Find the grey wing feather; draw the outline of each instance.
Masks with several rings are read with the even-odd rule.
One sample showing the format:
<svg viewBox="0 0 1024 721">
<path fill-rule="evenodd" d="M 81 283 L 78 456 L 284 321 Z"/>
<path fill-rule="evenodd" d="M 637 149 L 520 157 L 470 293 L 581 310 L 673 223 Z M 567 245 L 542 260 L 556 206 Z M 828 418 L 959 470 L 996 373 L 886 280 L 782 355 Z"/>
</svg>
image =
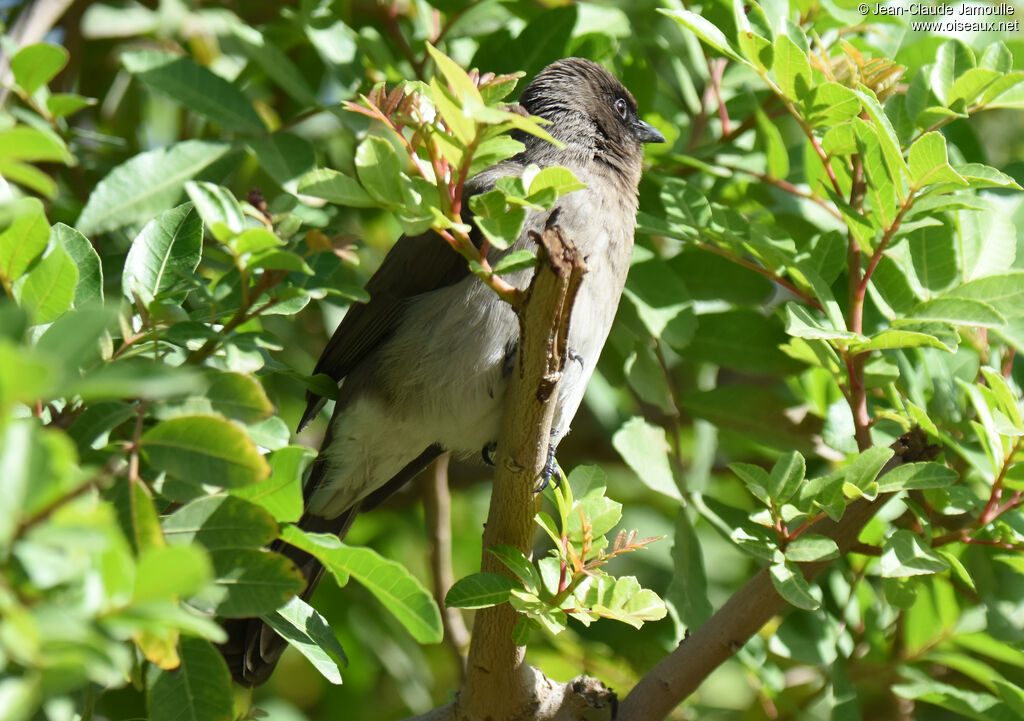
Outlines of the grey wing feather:
<svg viewBox="0 0 1024 721">
<path fill-rule="evenodd" d="M 418 295 L 458 282 L 469 273 L 466 261 L 449 247 L 447 242 L 431 231 L 415 237 L 402 236 L 389 252 L 366 286 L 371 301 L 352 305 L 325 348 L 314 369 L 314 374 L 326 374 L 338 383 L 346 376 L 392 332 L 400 321 L 407 300 Z M 521 172 L 521 165 L 508 161 L 478 174 L 466 184 L 466 197 L 493 189 L 496 178 Z M 326 398 L 307 390 L 307 407 L 298 427 L 300 432 L 314 419 L 326 402 Z"/>
</svg>

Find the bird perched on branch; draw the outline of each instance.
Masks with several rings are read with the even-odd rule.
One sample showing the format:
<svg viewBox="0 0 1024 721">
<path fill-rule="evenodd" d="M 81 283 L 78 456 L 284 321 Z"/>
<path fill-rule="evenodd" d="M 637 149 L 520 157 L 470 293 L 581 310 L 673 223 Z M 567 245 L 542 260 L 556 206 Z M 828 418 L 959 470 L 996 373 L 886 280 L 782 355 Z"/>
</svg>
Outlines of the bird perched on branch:
<svg viewBox="0 0 1024 721">
<path fill-rule="evenodd" d="M 514 365 L 520 326 L 514 310 L 468 270 L 467 262 L 435 234 L 400 238 L 367 284 L 370 302 L 352 305 L 314 368 L 341 384 L 333 415 L 305 489 L 305 512 L 299 524 L 306 531 L 331 533 L 343 537 L 357 514 L 375 506 L 447 450 L 457 457 L 488 457 L 496 446 L 508 380 Z M 466 196 L 491 191 L 499 178 L 521 174 L 528 165 L 568 167 L 587 187 L 561 197 L 551 211 L 529 211 L 519 238 L 510 250 L 532 248 L 531 231 L 540 233 L 553 212 L 564 236 L 574 241 L 589 268 L 578 291 L 569 326 L 568 347 L 571 358 L 559 386 L 550 443 L 551 453 L 568 430 L 609 332 L 630 266 L 644 143 L 665 141 L 659 131 L 638 118 L 635 98 L 614 76 L 595 62 L 571 57 L 547 66 L 524 90 L 519 101 L 524 110 L 551 122 L 544 128 L 564 145 L 560 148 L 538 137 L 523 135 L 524 151 L 480 173 L 466 183 Z M 236 680 L 248 686 L 266 681 L 285 646 L 283 640 L 256 618 L 229 624 L 229 640 L 222 649 Z M 324 569 L 309 555 L 283 544 L 276 549 L 295 560 L 307 580 L 307 599 Z M 325 400 L 310 393 L 300 430 L 318 414 Z M 529 283 L 531 270 L 506 277 L 520 289 Z"/>
</svg>

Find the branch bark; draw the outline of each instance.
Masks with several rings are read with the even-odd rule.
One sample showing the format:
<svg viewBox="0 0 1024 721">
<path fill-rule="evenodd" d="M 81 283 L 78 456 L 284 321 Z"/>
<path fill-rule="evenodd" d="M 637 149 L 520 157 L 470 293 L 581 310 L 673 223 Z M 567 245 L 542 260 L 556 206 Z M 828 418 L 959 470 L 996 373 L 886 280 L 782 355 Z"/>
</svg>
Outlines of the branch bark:
<svg viewBox="0 0 1024 721">
<path fill-rule="evenodd" d="M 509 573 L 487 549 L 505 543 L 529 554 L 535 530 L 533 519 L 540 499 L 534 491 L 547 454 L 559 379 L 566 360 L 566 342 L 571 310 L 586 265 L 573 244 L 550 221 L 543 233 L 531 236 L 538 246 L 538 268 L 517 312 L 521 324 L 517 367 L 507 392 L 490 506 L 483 536 L 482 572 Z M 525 648 L 514 644 L 513 633 L 519 615 L 507 604 L 480 610 L 475 619 L 468 659 L 466 684 L 456 703 L 456 717 L 467 719 L 536 719 L 547 680 L 524 663 Z"/>
<path fill-rule="evenodd" d="M 768 568 L 763 568 L 717 612 L 647 673 L 628 694 L 619 707 L 618 718 L 633 721 L 657 721 L 666 717 L 672 709 L 696 690 L 708 675 L 736 652 L 775 615 L 785 610 L 787 603 L 775 590 Z M 836 522 L 826 518 L 811 526 L 808 532 L 824 535 L 836 541 L 841 555 L 850 551 L 864 526 L 894 494 L 883 494 L 871 502 L 861 499 L 847 507 L 840 521 Z M 938 447 L 928 445 L 924 432 L 916 428 L 893 443 L 895 454 L 882 470 L 883 474 L 904 463 L 935 459 L 938 453 Z M 802 571 L 808 580 L 813 580 L 830 565 L 831 561 L 801 564 Z"/>
</svg>

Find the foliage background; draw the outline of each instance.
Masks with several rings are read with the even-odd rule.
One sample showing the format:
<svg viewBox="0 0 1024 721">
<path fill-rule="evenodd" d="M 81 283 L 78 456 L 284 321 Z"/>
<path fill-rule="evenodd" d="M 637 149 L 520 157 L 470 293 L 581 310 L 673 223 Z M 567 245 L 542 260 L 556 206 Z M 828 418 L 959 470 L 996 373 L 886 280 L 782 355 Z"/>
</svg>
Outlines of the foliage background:
<svg viewBox="0 0 1024 721">
<path fill-rule="evenodd" d="M 47 40 L 68 50 L 68 61 L 48 88 L 93 99 L 64 119 L 35 87 L 9 97 L 0 132 L 0 165 L 11 196 L 41 196 L 46 206 L 7 202 L 7 215 L 76 227 L 99 253 L 106 299 L 118 299 L 131 241 L 152 218 L 185 200 L 223 202 L 208 185 L 181 190 L 187 177 L 210 181 L 258 207 L 257 187 L 297 253 L 261 261 L 285 286 L 307 289 L 223 339 L 197 328 L 207 316 L 226 320 L 241 285 L 207 227 L 203 266 L 143 311 L 161 332 L 126 344 L 133 328 L 126 298 L 103 357 L 162 354 L 165 363 L 139 375 L 112 373 L 105 388 L 86 385 L 102 361 L 88 348 L 110 317 L 76 316 L 46 340 L 45 327 L 72 303 L 4 285 L 35 317 L 31 328 L 9 303 L 2 306 L 0 409 L 5 415 L 0 488 L 27 499 L 13 478 L 57 477 L 55 497 L 99 485 L 111 506 L 78 506 L 50 518 L 52 497 L 5 505 L 0 649 L 0 718 L 26 719 L 43 693 L 48 718 L 70 718 L 70 708 L 89 702 L 106 719 L 161 718 L 141 692 L 154 677 L 136 652 L 116 651 L 93 635 L 118 636 L 111 625 L 66 627 L 67 643 L 55 649 L 39 607 L 91 620 L 86 593 L 95 568 L 55 536 L 29 539 L 12 556 L 6 542 L 53 521 L 88 532 L 113 558 L 142 552 L 137 516 L 118 537 L 107 511 L 129 508 L 141 481 L 156 491 L 156 509 L 195 494 L 169 485 L 153 455 L 130 485 L 133 437 L 181 413 L 181 394 L 201 394 L 194 375 L 170 372 L 186 358 L 257 379 L 261 388 L 227 398 L 248 407 L 238 419 L 264 448 L 317 444 L 325 417 L 297 439 L 287 437 L 303 410 L 303 381 L 327 337 L 402 228 L 386 210 L 296 201 L 298 179 L 317 166 L 352 173 L 368 120 L 339 106 L 373 85 L 432 75 L 424 43 L 431 39 L 466 68 L 531 75 L 559 56 L 580 55 L 607 64 L 636 96 L 642 115 L 670 140 L 647 151 L 651 166 L 641 185 L 642 233 L 623 308 L 574 429 L 558 452 L 562 467 L 597 463 L 607 473 L 608 495 L 624 504 L 624 526 L 667 539 L 615 562 L 617 575 L 634 575 L 673 605 L 674 617 L 636 630 L 620 624 L 574 625 L 557 637 L 534 633 L 527 659 L 561 681 L 586 671 L 623 691 L 765 562 L 730 539 L 759 505 L 728 464 L 738 461 L 768 466 L 793 449 L 807 456 L 807 477 L 824 476 L 857 451 L 853 422 L 836 377 L 794 349 L 790 295 L 763 271 L 821 300 L 823 290 L 800 279 L 797 259 L 804 252 L 846 310 L 846 237 L 805 190 L 827 199 L 801 129 L 752 73 L 722 59 L 653 3 L 411 2 L 188 3 L 170 0 L 156 3 L 75 3 Z M 912 579 L 881 578 L 866 556 L 840 562 L 820 581 L 825 610 L 792 612 L 714 673 L 678 718 L 1011 718 L 1024 707 L 1024 587 L 1020 551 L 1024 525 L 1017 506 L 949 558 Z M 868 369 L 872 441 L 885 446 L 912 420 L 933 428 L 962 484 L 890 510 L 864 534 L 876 546 L 902 527 L 927 537 L 973 527 L 1001 467 L 1009 499 L 1023 487 L 1011 412 L 997 429 L 994 401 L 977 388 L 982 364 L 995 370 L 1018 400 L 1021 371 L 1014 354 L 1024 341 L 1024 284 L 1014 275 L 991 316 L 963 317 L 922 332 L 940 340 L 874 354 Z M 459 684 L 459 669 L 444 645 L 419 645 L 361 586 L 324 583 L 313 598 L 351 658 L 343 686 L 332 686 L 292 652 L 253 701 L 274 719 L 392 719 L 441 704 Z M 960 46 L 946 36 L 911 32 L 901 19 L 862 29 L 852 5 L 793 0 L 765 4 L 765 10 L 835 44 L 841 35 L 866 54 L 906 66 L 896 101 L 921 88 L 941 110 L 917 126 L 888 107 L 904 143 L 937 122 L 953 163 L 984 163 L 1024 180 L 1020 85 L 986 111 L 964 119 L 948 87 L 1002 38 L 1009 68 L 1024 69 L 1024 44 L 1019 35 L 959 34 Z M 975 280 L 1023 268 L 1021 194 L 998 190 L 930 211 L 940 224 L 905 227 L 880 266 L 865 308 L 864 333 L 870 336 L 923 301 Z M 372 547 L 428 583 L 425 520 L 415 487 L 358 521 L 347 542 Z M 461 465 L 451 470 L 455 576 L 480 568 L 479 532 L 488 501 L 488 469 Z M 156 162 L 153 176 L 113 189 L 106 203 L 87 208 L 103 178 L 134 156 L 188 140 L 201 140 L 165 193 L 145 194 L 170 174 Z M 239 91 L 231 94 L 197 75 L 171 93 L 148 73 L 153 50 L 190 57 Z M 712 223 L 692 191 L 755 222 L 715 237 L 698 234 Z M 707 2 L 700 12 L 726 32 L 735 27 L 731 3 Z M 159 567 L 207 567 L 209 560 L 168 554 Z M 62 554 L 78 562 L 50 579 L 29 568 L 51 568 Z M 12 420 L 32 413 L 52 429 L 41 435 Z M 168 600 L 195 591 L 184 582 L 152 593 Z M 209 634 L 199 621 L 177 620 L 188 633 Z M 74 308 L 90 287 L 80 267 Z M 721 93 L 732 127 L 723 127 L 715 92 Z M 60 401 L 79 394 L 93 415 Z M 192 324 L 177 309 L 187 286 Z M 829 340 L 827 322 L 803 339 Z M 0 11 L 13 19 L 22 7 L 8 2 Z M 984 456 L 1003 453 L 993 472 Z M 84 680 L 72 671 L 103 667 Z M 223 344 L 203 355 L 208 336 Z"/>
</svg>

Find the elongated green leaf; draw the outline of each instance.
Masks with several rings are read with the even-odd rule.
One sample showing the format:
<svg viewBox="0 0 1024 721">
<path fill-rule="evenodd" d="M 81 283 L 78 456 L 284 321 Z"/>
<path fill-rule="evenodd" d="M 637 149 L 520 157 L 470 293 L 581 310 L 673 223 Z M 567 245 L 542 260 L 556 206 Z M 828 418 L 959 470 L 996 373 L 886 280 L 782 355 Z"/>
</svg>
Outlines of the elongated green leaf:
<svg viewBox="0 0 1024 721">
<path fill-rule="evenodd" d="M 493 573 L 477 573 L 458 580 L 449 590 L 445 598 L 446 607 L 474 609 L 483 608 L 503 603 L 509 600 L 511 590 L 521 588 L 519 583 L 505 575 Z"/>
<path fill-rule="evenodd" d="M 277 84 L 283 91 L 300 103 L 311 106 L 317 104 L 317 97 L 303 73 L 274 43 L 268 42 L 257 29 L 236 22 L 231 29 L 246 55 L 260 66 Z"/>
<path fill-rule="evenodd" d="M 62 139 L 51 131 L 45 131 L 38 128 L 23 125 L 19 125 L 0 132 L 0 161 L 62 162 L 67 163 L 71 161 L 72 157 Z"/>
<path fill-rule="evenodd" d="M 376 597 L 420 643 L 438 643 L 442 637 L 440 613 L 430 593 L 401 565 L 382 557 L 371 549 L 350 547 L 343 544 L 334 535 L 308 534 L 293 526 L 285 526 L 281 537 L 287 542 L 313 555 L 334 575 L 339 585 L 344 585 L 350 576 L 354 577 Z"/>
<path fill-rule="evenodd" d="M 247 97 L 239 89 L 223 78 L 195 62 L 192 58 L 151 50 L 125 52 L 120 58 L 126 69 L 147 85 L 180 103 L 186 108 L 203 116 L 223 127 L 261 134 L 266 128 Z"/>
<path fill-rule="evenodd" d="M 806 53 L 787 35 L 781 34 L 776 38 L 774 47 L 773 68 L 777 84 L 784 95 L 791 100 L 798 101 L 804 99 L 811 90 L 811 73 L 809 60 Z"/>
<path fill-rule="evenodd" d="M 141 153 L 115 168 L 95 187 L 75 225 L 83 234 L 90 235 L 150 220 L 155 215 L 171 207 L 180 199 L 184 183 L 198 174 L 229 151 L 231 146 L 225 143 L 189 140 L 168 147 Z"/>
<path fill-rule="evenodd" d="M 75 287 L 73 305 L 78 308 L 90 303 L 97 303 L 103 301 L 103 274 L 99 256 L 87 238 L 76 230 L 62 223 L 56 223 L 51 230 L 51 239 L 63 246 L 78 270 L 78 279 Z"/>
<path fill-rule="evenodd" d="M 802 609 L 811 610 L 817 609 L 820 605 L 820 601 L 816 598 L 798 566 L 787 561 L 783 563 L 775 563 L 770 568 L 770 573 L 773 584 L 778 592 L 787 602 Z"/>
<path fill-rule="evenodd" d="M 163 532 L 168 542 L 173 545 L 187 545 L 197 543 L 208 549 L 239 548 L 260 548 L 277 536 L 279 530 L 275 522 L 265 510 L 254 504 L 232 495 L 203 496 L 188 503 L 163 520 Z"/>
<path fill-rule="evenodd" d="M 142 435 L 141 446 L 144 454 L 153 466 L 189 483 L 214 485 L 229 488 L 250 485 L 266 479 L 271 468 L 242 429 L 234 424 L 221 418 L 212 416 L 184 416 L 161 422 Z"/>
<path fill-rule="evenodd" d="M 948 569 L 948 563 L 933 551 L 925 546 L 920 537 L 908 530 L 899 529 L 885 543 L 880 561 L 881 576 L 890 578 L 937 573 Z"/>
<path fill-rule="evenodd" d="M 371 197 L 380 202 L 398 205 L 403 202 L 401 172 L 402 164 L 396 151 L 389 141 L 384 138 L 376 136 L 370 136 L 361 142 L 356 151 L 355 162 L 360 182 Z"/>
<path fill-rule="evenodd" d="M 641 418 L 635 417 L 626 422 L 613 436 L 612 444 L 630 467 L 649 488 L 676 500 L 682 499 L 674 479 L 668 457 L 669 446 L 663 429 L 653 426 Z"/>
<path fill-rule="evenodd" d="M 230 674 L 221 655 L 210 642 L 201 639 L 183 636 L 180 641 L 180 667 L 171 671 L 164 670 L 152 664 L 147 670 L 146 683 L 146 697 L 148 716 L 153 721 L 229 721 L 234 716 Z"/>
<path fill-rule="evenodd" d="M 186 203 L 161 214 L 148 223 L 134 240 L 125 261 L 122 277 L 123 292 L 130 301 L 137 295 L 147 306 L 159 295 L 166 293 L 191 275 L 198 265 L 201 257 L 203 229 L 202 220 L 191 203 Z"/>
<path fill-rule="evenodd" d="M 281 607 L 292 596 L 301 592 L 306 585 L 302 574 L 292 561 L 282 555 L 252 548 L 217 548 L 209 552 L 214 567 L 214 583 L 205 587 L 199 594 L 188 599 L 190 604 L 204 611 L 212 612 L 224 617 L 239 618 L 268 614 Z"/>
<path fill-rule="evenodd" d="M 267 173 L 276 183 L 289 192 L 296 192 L 300 179 L 315 168 L 315 156 L 313 146 L 303 138 L 289 132 L 276 132 L 268 137 L 250 140 L 248 144 Z"/>
<path fill-rule="evenodd" d="M 939 463 L 929 462 L 925 463 L 912 463 L 899 466 L 887 472 L 878 479 L 880 492 L 892 492 L 903 490 L 946 487 L 955 483 L 958 478 L 957 473 L 951 469 Z"/>
<path fill-rule="evenodd" d="M 29 271 L 22 284 L 15 294 L 23 308 L 28 312 L 33 323 L 38 324 L 52 322 L 69 309 L 73 301 L 78 278 L 78 269 L 62 245 L 55 245 L 38 264 Z"/>
<path fill-rule="evenodd" d="M 0 277 L 11 283 L 25 273 L 31 262 L 41 255 L 47 246 L 50 230 L 41 201 L 29 197 L 16 206 L 14 220 L 0 235 Z"/>
<path fill-rule="evenodd" d="M 811 534 L 803 534 L 789 544 L 786 548 L 785 554 L 786 560 L 793 562 L 814 562 L 826 560 L 838 557 L 839 553 L 838 547 L 833 540 L 824 536 Z"/>
<path fill-rule="evenodd" d="M 745 65 L 753 67 L 751 63 L 740 55 L 730 44 L 723 32 L 711 22 L 696 13 L 686 10 L 667 10 L 659 8 L 659 12 L 673 19 L 682 26 L 692 32 L 705 43 L 722 54 Z"/>
<path fill-rule="evenodd" d="M 211 183 L 199 181 L 187 181 L 184 186 L 185 191 L 202 221 L 206 226 L 212 229 L 218 223 L 222 224 L 233 234 L 241 233 L 245 227 L 245 219 L 240 205 L 232 193 L 224 187 Z"/>
<path fill-rule="evenodd" d="M 949 322 L 953 324 L 986 327 L 1000 327 L 1006 324 L 1005 318 L 990 305 L 981 301 L 971 299 L 946 296 L 921 303 L 908 311 L 907 317 L 920 320 Z"/>
<path fill-rule="evenodd" d="M 321 167 L 307 174 L 298 182 L 297 191 L 302 194 L 324 199 L 329 202 L 352 207 L 373 207 L 376 203 L 357 181 L 337 171 Z"/>
<path fill-rule="evenodd" d="M 788 501 L 798 489 L 804 478 L 805 470 L 805 460 L 798 452 L 793 451 L 784 455 L 775 463 L 769 476 L 767 490 L 771 498 L 780 506 Z"/>
<path fill-rule="evenodd" d="M 137 603 L 160 599 L 174 600 L 179 597 L 189 596 L 197 592 L 212 576 L 213 570 L 206 553 L 198 546 L 181 546 L 179 547 L 157 547 L 149 549 L 140 555 L 136 569 L 133 594 L 133 602 Z"/>
<path fill-rule="evenodd" d="M 283 606 L 272 613 L 260 617 L 264 621 L 309 660 L 314 667 L 329 681 L 334 684 L 342 684 L 341 668 L 348 665 L 348 660 L 343 649 L 326 620 L 315 610 L 298 597 L 293 597 Z"/>
</svg>

